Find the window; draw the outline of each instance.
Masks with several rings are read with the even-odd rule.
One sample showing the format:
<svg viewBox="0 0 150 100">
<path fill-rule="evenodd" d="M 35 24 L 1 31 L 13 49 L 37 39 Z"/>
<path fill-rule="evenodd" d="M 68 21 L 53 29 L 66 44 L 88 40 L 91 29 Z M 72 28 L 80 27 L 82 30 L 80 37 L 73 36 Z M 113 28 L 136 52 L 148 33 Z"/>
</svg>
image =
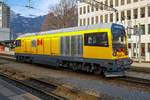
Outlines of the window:
<svg viewBox="0 0 150 100">
<path fill-rule="evenodd" d="M 130 4 L 131 2 L 131 0 L 127 0 L 127 4 Z"/>
<path fill-rule="evenodd" d="M 145 25 L 141 25 L 141 28 L 142 34 L 145 34 Z"/>
<path fill-rule="evenodd" d="M 150 18 L 150 5 L 148 8 L 148 15 Z"/>
<path fill-rule="evenodd" d="M 32 39 L 31 44 L 32 47 L 36 47 L 37 46 L 37 42 L 36 39 Z"/>
<path fill-rule="evenodd" d="M 113 22 L 113 14 L 110 14 L 110 22 Z"/>
<path fill-rule="evenodd" d="M 92 6 L 91 11 L 94 12 L 94 6 Z"/>
<path fill-rule="evenodd" d="M 125 1 L 123 0 L 121 0 L 121 5 L 124 5 Z"/>
<path fill-rule="evenodd" d="M 148 34 L 150 34 L 150 24 L 148 24 Z"/>
<path fill-rule="evenodd" d="M 144 7 L 140 9 L 141 11 L 140 10 L 141 16 L 141 18 L 145 17 L 145 7 Z"/>
<path fill-rule="evenodd" d="M 125 20 L 125 14 L 123 10 L 121 13 L 121 21 Z"/>
<path fill-rule="evenodd" d="M 108 5 L 108 0 L 105 0 L 105 5 Z M 106 6 L 104 6 L 104 9 L 108 9 L 108 7 Z"/>
<path fill-rule="evenodd" d="M 150 54 L 150 43 L 148 43 L 148 51 Z"/>
<path fill-rule="evenodd" d="M 113 0 L 110 0 L 110 6 L 113 7 Z"/>
<path fill-rule="evenodd" d="M 103 7 L 101 4 L 100 8 L 100 10 L 103 10 Z M 102 4 L 104 3 L 102 2 L 99 3 Z"/>
<path fill-rule="evenodd" d="M 89 14 L 90 12 L 90 6 L 88 4 L 87 10 Z"/>
<path fill-rule="evenodd" d="M 82 26 L 82 19 L 80 19 L 80 26 Z"/>
<path fill-rule="evenodd" d="M 100 32 L 96 33 L 89 33 L 84 35 L 84 41 L 86 46 L 103 46 L 107 47 L 108 45 L 108 39 L 107 32 Z"/>
<path fill-rule="evenodd" d="M 115 5 L 116 7 L 120 5 L 119 4 L 118 2 L 120 1 L 116 0 L 115 1 Z"/>
<path fill-rule="evenodd" d="M 86 24 L 86 19 L 84 17 L 83 22 L 84 27 Z"/>
<path fill-rule="evenodd" d="M 128 33 L 128 38 L 131 39 L 131 33 Z"/>
<path fill-rule="evenodd" d="M 80 7 L 80 15 L 82 15 L 82 7 Z"/>
<path fill-rule="evenodd" d="M 109 22 L 108 21 L 108 15 L 105 15 L 105 23 Z"/>
<path fill-rule="evenodd" d="M 134 2 L 138 2 L 138 0 L 134 0 Z"/>
<path fill-rule="evenodd" d="M 99 8 L 97 7 L 99 7 L 97 3 L 96 6 L 96 10 L 97 12 Z"/>
<path fill-rule="evenodd" d="M 129 42 L 128 47 L 131 48 L 131 43 L 130 44 Z"/>
<path fill-rule="evenodd" d="M 83 8 L 83 12 L 85 15 L 86 11 L 86 6 L 84 6 Z"/>
<path fill-rule="evenodd" d="M 87 21 L 87 25 L 90 25 L 90 19 L 88 17 Z"/>
<path fill-rule="evenodd" d="M 127 10 L 127 19 L 130 20 L 131 18 L 131 10 Z"/>
<path fill-rule="evenodd" d="M 134 12 L 134 19 L 137 19 L 138 17 L 138 9 L 134 9 L 133 14 Z"/>
<path fill-rule="evenodd" d="M 16 40 L 16 41 L 15 45 L 16 43 L 16 47 L 22 46 L 21 45 L 21 40 Z"/>
<path fill-rule="evenodd" d="M 98 16 L 96 16 L 96 25 L 98 22 Z"/>
<path fill-rule="evenodd" d="M 92 24 L 94 24 L 94 17 L 92 17 L 91 22 L 92 20 Z"/>
<path fill-rule="evenodd" d="M 137 33 L 138 31 L 139 30 L 137 25 L 134 25 L 134 34 L 139 34 Z"/>
<path fill-rule="evenodd" d="M 101 15 L 100 18 L 100 23 L 103 23 L 103 15 Z"/>
<path fill-rule="evenodd" d="M 119 15 L 120 14 L 116 13 L 116 21 L 119 21 Z"/>
</svg>

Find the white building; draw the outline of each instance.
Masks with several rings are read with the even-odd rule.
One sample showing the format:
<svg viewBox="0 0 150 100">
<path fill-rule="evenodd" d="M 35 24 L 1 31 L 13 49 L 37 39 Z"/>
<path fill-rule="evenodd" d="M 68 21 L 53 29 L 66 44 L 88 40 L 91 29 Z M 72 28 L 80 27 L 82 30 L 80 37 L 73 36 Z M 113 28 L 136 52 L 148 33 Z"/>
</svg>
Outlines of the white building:
<svg viewBox="0 0 150 100">
<path fill-rule="evenodd" d="M 88 25 L 93 24 L 102 23 L 115 22 L 113 23 L 123 24 L 127 29 L 129 36 L 128 35 L 129 41 L 129 46 L 130 56 L 134 57 L 132 58 L 137 58 L 138 54 L 138 45 L 137 47 L 138 41 L 138 36 L 134 35 L 134 30 L 132 28 L 138 27 L 140 23 L 140 25 L 142 29 L 142 33 L 143 33 L 141 37 L 142 57 L 144 61 L 150 61 L 150 0 L 97 0 L 106 5 L 114 7 L 118 11 L 117 13 L 113 11 L 108 10 L 108 8 L 101 6 L 92 6 L 88 4 L 82 2 L 78 2 L 78 17 L 79 15 L 78 22 L 78 26 Z M 126 27 L 132 27 L 130 29 Z"/>
<path fill-rule="evenodd" d="M 0 3 L 0 28 L 9 28 L 10 26 L 10 9 L 5 3 L 1 2 Z"/>
<path fill-rule="evenodd" d="M 10 9 L 4 2 L 0 2 L 0 41 L 9 40 L 10 40 Z"/>
</svg>

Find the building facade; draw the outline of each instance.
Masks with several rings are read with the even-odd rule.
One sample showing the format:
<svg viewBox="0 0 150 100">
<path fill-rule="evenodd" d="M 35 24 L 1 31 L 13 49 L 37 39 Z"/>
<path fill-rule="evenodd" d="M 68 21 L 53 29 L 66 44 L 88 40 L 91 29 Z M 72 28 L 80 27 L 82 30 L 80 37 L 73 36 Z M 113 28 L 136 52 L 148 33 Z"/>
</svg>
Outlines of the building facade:
<svg viewBox="0 0 150 100">
<path fill-rule="evenodd" d="M 0 2 L 0 41 L 10 40 L 10 9 L 4 2 Z"/>
<path fill-rule="evenodd" d="M 111 22 L 121 24 L 125 26 L 128 34 L 129 44 L 129 53 L 130 57 L 137 59 L 138 58 L 139 50 L 138 46 L 139 42 L 139 36 L 134 34 L 137 33 L 142 33 L 141 38 L 141 50 L 142 60 L 146 61 L 150 61 L 150 0 L 96 0 L 99 1 L 101 3 L 105 4 L 114 8 L 118 11 L 116 12 L 114 11 L 105 6 L 98 6 L 100 5 L 94 6 L 82 2 L 78 2 L 78 26 L 82 26 L 87 25 L 102 23 L 107 23 Z M 137 29 L 140 25 L 140 31 L 136 32 L 135 29 Z"/>
<path fill-rule="evenodd" d="M 1 2 L 0 3 L 0 28 L 10 28 L 10 9 L 5 3 Z"/>
</svg>

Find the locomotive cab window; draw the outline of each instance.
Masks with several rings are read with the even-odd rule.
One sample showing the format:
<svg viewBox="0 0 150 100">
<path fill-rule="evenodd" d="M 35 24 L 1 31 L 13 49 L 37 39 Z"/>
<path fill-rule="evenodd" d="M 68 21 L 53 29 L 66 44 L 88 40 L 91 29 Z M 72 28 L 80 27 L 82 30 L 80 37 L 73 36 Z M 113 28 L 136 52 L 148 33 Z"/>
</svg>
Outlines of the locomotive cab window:
<svg viewBox="0 0 150 100">
<path fill-rule="evenodd" d="M 16 41 L 15 45 L 16 43 L 16 47 L 20 47 L 21 45 L 21 40 L 16 40 Z"/>
<path fill-rule="evenodd" d="M 89 33 L 84 35 L 84 42 L 86 46 L 101 46 L 108 47 L 108 37 L 107 32 L 99 32 L 97 33 Z"/>
</svg>

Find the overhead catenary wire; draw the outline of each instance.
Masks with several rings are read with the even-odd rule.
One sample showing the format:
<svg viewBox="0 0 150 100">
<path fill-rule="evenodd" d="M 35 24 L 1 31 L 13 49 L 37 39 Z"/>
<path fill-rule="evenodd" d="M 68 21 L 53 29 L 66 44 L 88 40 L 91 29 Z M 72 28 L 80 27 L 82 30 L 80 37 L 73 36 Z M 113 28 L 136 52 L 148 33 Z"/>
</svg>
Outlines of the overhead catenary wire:
<svg viewBox="0 0 150 100">
<path fill-rule="evenodd" d="M 32 0 L 28 0 L 28 5 L 24 5 L 13 3 L 11 3 L 11 6 L 15 6 L 20 7 L 27 8 L 32 11 L 34 10 L 37 11 L 45 13 L 47 13 L 48 15 L 49 11 L 45 11 L 36 7 L 31 6 L 31 2 L 32 3 L 34 2 Z M 8 4 L 8 0 L 6 0 L 2 1 L 6 3 L 5 4 L 9 5 Z M 28 16 L 34 16 L 32 17 L 36 16 L 35 17 L 40 15 L 35 15 L 31 14 Z M 25 3 L 25 2 L 24 1 L 24 3 Z"/>
</svg>

